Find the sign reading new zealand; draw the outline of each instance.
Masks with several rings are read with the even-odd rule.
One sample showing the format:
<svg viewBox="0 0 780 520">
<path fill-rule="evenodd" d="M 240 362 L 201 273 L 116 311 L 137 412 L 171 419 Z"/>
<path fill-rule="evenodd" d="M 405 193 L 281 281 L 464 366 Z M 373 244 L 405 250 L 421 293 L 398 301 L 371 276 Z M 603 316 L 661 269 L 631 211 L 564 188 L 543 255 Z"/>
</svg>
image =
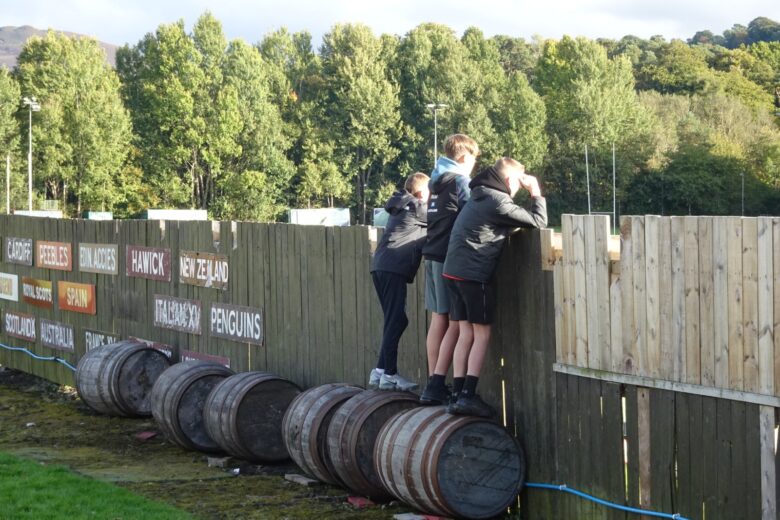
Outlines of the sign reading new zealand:
<svg viewBox="0 0 780 520">
<path fill-rule="evenodd" d="M 0 273 L 0 299 L 3 299 L 13 301 L 18 301 L 19 298 L 18 293 L 18 275 L 6 273 Z"/>
<path fill-rule="evenodd" d="M 101 244 L 79 243 L 79 270 L 83 272 L 89 272 L 103 274 L 118 275 L 118 246 L 110 244 Z"/>
<path fill-rule="evenodd" d="M 4 241 L 4 258 L 6 262 L 23 265 L 32 266 L 33 262 L 33 243 L 32 239 L 10 237 L 6 237 Z"/>
<path fill-rule="evenodd" d="M 19 339 L 36 342 L 36 320 L 35 316 L 9 311 L 4 312 L 3 328 L 4 332 L 8 335 Z"/>
<path fill-rule="evenodd" d="M 41 280 L 27 277 L 23 277 L 22 282 L 22 298 L 27 303 L 42 308 L 53 308 L 53 291 L 52 282 L 47 280 Z"/>
<path fill-rule="evenodd" d="M 229 272 L 228 260 L 227 256 L 223 255 L 185 251 L 180 252 L 180 282 L 192 285 L 222 289 L 226 289 L 228 284 Z"/>
<path fill-rule="evenodd" d="M 211 336 L 224 338 L 238 342 L 262 345 L 264 336 L 263 331 L 263 315 L 261 309 L 230 305 L 218 303 L 212 303 L 210 317 L 210 332 Z"/>
<path fill-rule="evenodd" d="M 161 249 L 137 246 L 127 246 L 126 251 L 126 272 L 127 276 L 144 278 L 161 281 L 171 281 L 171 256 L 170 249 Z"/>
<path fill-rule="evenodd" d="M 41 335 L 41 341 L 44 346 L 51 348 L 62 350 L 74 351 L 75 347 L 74 338 L 74 328 L 64 323 L 50 321 L 42 318 L 40 321 Z"/>
<path fill-rule="evenodd" d="M 40 241 L 36 241 L 36 267 L 40 267 L 59 270 L 72 271 L 72 251 L 70 243 Z"/>
<path fill-rule="evenodd" d="M 154 325 L 158 327 L 199 335 L 201 334 L 201 305 L 200 301 L 177 298 L 163 295 L 154 294 Z"/>
<path fill-rule="evenodd" d="M 58 304 L 61 309 L 88 314 L 96 314 L 95 286 L 91 284 L 85 284 L 63 281 L 58 281 L 57 285 L 58 293 Z"/>
</svg>

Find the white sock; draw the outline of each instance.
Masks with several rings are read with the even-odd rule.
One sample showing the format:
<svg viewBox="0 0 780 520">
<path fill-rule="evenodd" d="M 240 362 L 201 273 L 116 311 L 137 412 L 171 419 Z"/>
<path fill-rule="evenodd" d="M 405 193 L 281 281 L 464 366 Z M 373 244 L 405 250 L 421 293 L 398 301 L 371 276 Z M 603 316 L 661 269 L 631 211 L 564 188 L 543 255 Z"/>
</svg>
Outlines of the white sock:
<svg viewBox="0 0 780 520">
<path fill-rule="evenodd" d="M 377 368 L 373 369 L 379 374 L 381 375 L 384 374 L 385 370 L 383 369 Z"/>
</svg>

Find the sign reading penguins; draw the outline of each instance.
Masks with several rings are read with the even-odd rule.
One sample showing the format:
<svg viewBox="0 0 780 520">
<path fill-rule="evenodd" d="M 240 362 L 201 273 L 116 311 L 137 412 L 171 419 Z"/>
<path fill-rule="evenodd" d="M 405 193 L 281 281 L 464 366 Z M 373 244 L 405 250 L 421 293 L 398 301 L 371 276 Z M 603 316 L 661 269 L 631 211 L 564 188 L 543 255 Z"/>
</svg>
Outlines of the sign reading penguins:
<svg viewBox="0 0 780 520">
<path fill-rule="evenodd" d="M 211 307 L 210 316 L 210 335 L 238 342 L 262 345 L 264 340 L 263 321 L 263 313 L 261 309 L 223 304 L 214 302 Z"/>
</svg>

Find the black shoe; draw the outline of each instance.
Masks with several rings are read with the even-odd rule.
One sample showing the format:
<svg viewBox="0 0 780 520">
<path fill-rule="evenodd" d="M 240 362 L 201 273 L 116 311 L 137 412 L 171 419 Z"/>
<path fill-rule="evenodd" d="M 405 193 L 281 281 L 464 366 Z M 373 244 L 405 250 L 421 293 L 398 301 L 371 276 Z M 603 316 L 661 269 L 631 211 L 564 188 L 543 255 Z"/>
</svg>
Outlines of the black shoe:
<svg viewBox="0 0 780 520">
<path fill-rule="evenodd" d="M 449 405 L 446 411 L 451 414 L 473 416 L 487 418 L 493 417 L 496 413 L 494 409 L 482 400 L 478 395 L 468 396 L 461 395 L 456 402 Z"/>
<path fill-rule="evenodd" d="M 425 388 L 419 399 L 421 404 L 429 406 L 446 404 L 450 402 L 451 395 L 449 386 L 432 387 L 429 383 Z"/>
</svg>

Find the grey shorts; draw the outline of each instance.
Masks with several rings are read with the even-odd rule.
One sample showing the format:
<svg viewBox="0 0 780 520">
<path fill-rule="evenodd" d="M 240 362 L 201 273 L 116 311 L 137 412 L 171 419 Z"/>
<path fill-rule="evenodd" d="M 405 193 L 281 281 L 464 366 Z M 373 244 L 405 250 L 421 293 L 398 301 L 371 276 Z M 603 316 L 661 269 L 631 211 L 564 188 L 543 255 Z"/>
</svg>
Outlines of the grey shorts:
<svg viewBox="0 0 780 520">
<path fill-rule="evenodd" d="M 427 310 L 441 314 L 448 314 L 450 305 L 449 298 L 444 278 L 442 277 L 443 263 L 430 260 L 425 260 L 425 305 Z"/>
</svg>

